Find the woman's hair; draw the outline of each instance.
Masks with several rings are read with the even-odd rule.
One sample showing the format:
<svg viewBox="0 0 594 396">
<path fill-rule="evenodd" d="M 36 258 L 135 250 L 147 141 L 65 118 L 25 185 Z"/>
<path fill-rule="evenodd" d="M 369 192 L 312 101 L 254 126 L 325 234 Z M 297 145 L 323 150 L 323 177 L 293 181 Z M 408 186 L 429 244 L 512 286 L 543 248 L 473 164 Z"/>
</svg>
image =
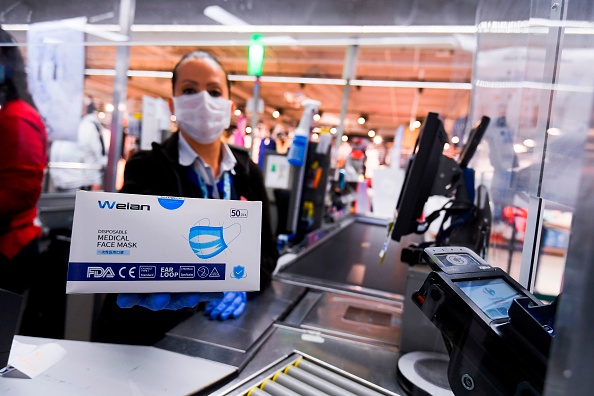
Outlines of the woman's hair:
<svg viewBox="0 0 594 396">
<path fill-rule="evenodd" d="M 183 56 L 175 66 L 172 72 L 172 89 L 175 93 L 175 86 L 177 79 L 177 75 L 178 69 L 182 63 L 189 59 L 208 59 L 212 60 L 217 63 L 224 73 L 229 93 L 230 96 L 231 89 L 231 85 L 229 80 L 228 75 L 221 62 L 217 58 L 210 54 L 206 52 L 200 51 L 193 51 Z"/>
<path fill-rule="evenodd" d="M 4 66 L 3 75 L 3 82 L 0 78 L 0 93 L 2 96 L 1 101 L 7 102 L 19 99 L 23 100 L 35 108 L 33 99 L 28 89 L 27 82 L 27 76 L 23 59 L 20 51 L 14 38 L 7 32 L 0 28 L 0 66 Z"/>
</svg>

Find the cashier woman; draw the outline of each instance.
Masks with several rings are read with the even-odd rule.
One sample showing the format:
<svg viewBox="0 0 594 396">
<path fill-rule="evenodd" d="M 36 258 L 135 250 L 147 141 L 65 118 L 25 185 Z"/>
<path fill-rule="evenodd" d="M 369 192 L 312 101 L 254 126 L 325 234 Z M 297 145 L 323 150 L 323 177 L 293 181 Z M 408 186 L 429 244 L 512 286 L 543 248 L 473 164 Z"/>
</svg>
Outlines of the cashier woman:
<svg viewBox="0 0 594 396">
<path fill-rule="evenodd" d="M 172 77 L 173 99 L 169 102 L 180 130 L 161 144 L 153 143 L 152 150 L 139 152 L 129 159 L 125 168 L 122 192 L 126 193 L 218 199 L 262 201 L 261 268 L 261 290 L 269 284 L 278 256 L 270 224 L 269 206 L 260 169 L 250 159 L 247 152 L 229 146 L 220 139 L 224 130 L 229 127 L 233 104 L 230 99 L 230 84 L 225 71 L 217 59 L 206 53 L 197 51 L 185 55 L 174 68 Z M 163 337 L 166 331 L 193 314 L 198 303 L 205 302 L 205 313 L 215 319 L 223 320 L 239 316 L 243 312 L 248 297 L 245 292 L 229 292 L 224 293 L 182 293 L 124 294 L 108 296 L 98 324 L 97 341 L 151 345 Z"/>
</svg>

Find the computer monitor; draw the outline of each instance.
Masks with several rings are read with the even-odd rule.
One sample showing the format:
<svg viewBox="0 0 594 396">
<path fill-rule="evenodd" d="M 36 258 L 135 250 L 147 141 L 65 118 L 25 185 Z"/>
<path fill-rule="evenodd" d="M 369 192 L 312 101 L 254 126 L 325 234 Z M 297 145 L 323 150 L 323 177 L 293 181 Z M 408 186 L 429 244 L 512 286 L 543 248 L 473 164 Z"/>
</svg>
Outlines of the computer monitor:
<svg viewBox="0 0 594 396">
<path fill-rule="evenodd" d="M 490 118 L 484 115 L 479 122 L 474 126 L 469 135 L 469 137 L 462 150 L 459 156 L 459 161 L 458 161 L 460 168 L 464 169 L 467 168 L 489 124 Z"/>
<path fill-rule="evenodd" d="M 448 140 L 447 135 L 437 113 L 429 112 L 416 143 L 413 155 L 409 160 L 402 189 L 397 204 L 397 217 L 391 235 L 392 240 L 400 241 L 401 237 L 416 232 L 419 224 L 418 220 L 422 215 L 424 206 L 431 193 L 432 187 L 437 174 L 444 145 Z"/>
</svg>

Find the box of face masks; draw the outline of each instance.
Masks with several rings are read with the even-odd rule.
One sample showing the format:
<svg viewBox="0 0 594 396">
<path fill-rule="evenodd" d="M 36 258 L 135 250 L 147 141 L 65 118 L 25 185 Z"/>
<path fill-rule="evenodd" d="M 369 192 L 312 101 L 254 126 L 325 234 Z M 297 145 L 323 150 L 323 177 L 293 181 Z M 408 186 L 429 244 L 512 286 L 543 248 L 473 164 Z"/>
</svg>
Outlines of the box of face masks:
<svg viewBox="0 0 594 396">
<path fill-rule="evenodd" d="M 67 293 L 114 293 L 255 291 L 259 289 L 262 208 L 260 202 L 168 197 L 112 193 L 77 191 L 76 198 L 67 281 Z"/>
</svg>

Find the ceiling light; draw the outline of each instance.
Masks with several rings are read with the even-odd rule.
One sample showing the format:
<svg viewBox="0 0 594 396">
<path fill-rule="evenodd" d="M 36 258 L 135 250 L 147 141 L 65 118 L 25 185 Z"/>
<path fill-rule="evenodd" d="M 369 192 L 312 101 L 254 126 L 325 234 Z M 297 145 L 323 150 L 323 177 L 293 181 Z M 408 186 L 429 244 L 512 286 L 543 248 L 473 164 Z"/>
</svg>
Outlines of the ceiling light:
<svg viewBox="0 0 594 396">
<path fill-rule="evenodd" d="M 97 114 L 98 118 L 102 119 L 105 118 L 105 114 L 104 112 L 100 112 Z"/>
<path fill-rule="evenodd" d="M 284 33 L 299 33 L 299 27 L 285 27 L 281 30 L 271 30 L 269 26 L 241 25 L 241 19 L 238 25 L 131 25 L 131 31 L 138 33 L 244 33 L 264 33 L 268 35 L 262 39 L 265 45 L 286 46 L 341 46 L 346 47 L 354 45 L 361 46 L 376 46 L 397 45 L 401 47 L 415 47 L 428 46 L 442 48 L 447 47 L 460 48 L 474 53 L 475 47 L 468 45 L 468 41 L 473 41 L 468 36 L 476 33 L 476 27 L 470 26 L 461 28 L 475 29 L 467 34 L 457 34 L 451 30 L 453 26 L 448 26 L 444 32 L 436 31 L 437 26 L 430 26 L 425 29 L 421 26 L 413 27 L 409 26 L 404 27 L 408 31 L 402 32 L 403 27 L 387 27 L 395 31 L 385 33 L 389 36 L 382 37 L 364 36 L 366 34 L 382 34 L 381 30 L 372 32 L 371 29 L 381 29 L 386 27 L 366 27 L 366 31 L 355 37 L 324 37 L 323 34 L 334 33 L 339 30 L 328 31 L 332 26 L 321 27 L 315 38 L 304 38 L 296 39 Z M 84 29 L 94 30 L 88 33 L 114 41 L 127 41 L 128 37 L 119 34 L 120 26 L 113 24 L 99 24 L 93 23 Z M 214 46 L 245 46 L 249 45 L 249 40 L 218 40 L 185 40 L 187 44 L 197 47 Z M 2 24 L 5 31 L 29 31 L 29 24 Z M 153 43 L 157 45 L 163 45 L 164 41 L 158 39 L 153 41 L 143 41 L 147 45 Z M 352 33 L 352 28 L 344 25 L 336 28 L 349 30 L 348 33 Z M 98 41 L 88 45 L 99 45 Z M 307 26 L 308 31 L 313 27 Z M 454 37 L 443 36 L 438 33 Z M 588 32 L 594 31 L 591 27 Z M 402 37 L 405 32 L 408 36 Z M 583 28 L 578 31 L 583 32 Z M 308 33 L 317 33 L 313 31 Z"/>
<path fill-rule="evenodd" d="M 548 134 L 552 136 L 557 136 L 561 135 L 561 130 L 558 128 L 549 128 L 547 131 Z"/>
<path fill-rule="evenodd" d="M 354 86 L 369 87 L 381 87 L 404 88 L 450 89 L 471 90 L 472 88 L 472 83 L 458 82 L 444 82 L 436 81 L 432 82 L 428 81 L 405 81 L 383 80 L 351 80 L 350 84 Z"/>
<path fill-rule="evenodd" d="M 317 140 L 319 136 L 317 133 L 313 133 L 312 135 L 312 139 L 315 140 Z"/>
<path fill-rule="evenodd" d="M 376 134 L 377 133 L 373 130 L 369 130 L 368 135 L 371 138 L 373 138 Z"/>
<path fill-rule="evenodd" d="M 172 79 L 172 72 L 157 71 L 143 70 L 127 70 L 127 76 L 132 77 L 146 77 L 161 78 Z M 85 69 L 85 75 L 106 76 L 115 76 L 116 74 L 115 70 L 111 69 Z"/>
<path fill-rule="evenodd" d="M 242 20 L 227 12 L 221 8 L 223 13 L 215 9 L 213 15 L 226 21 L 227 16 L 237 19 L 240 24 L 219 26 L 207 25 L 145 25 L 138 24 L 132 25 L 131 30 L 135 32 L 216 32 L 239 33 L 303 33 L 326 34 L 346 33 L 352 35 L 367 34 L 474 34 L 478 31 L 476 25 L 420 25 L 416 26 L 404 25 L 399 26 L 391 25 L 274 25 L 248 25 Z M 211 19 L 216 20 L 213 16 L 207 15 Z"/>
<path fill-rule="evenodd" d="M 313 120 L 315 121 L 319 121 L 321 118 L 320 114 L 317 113 L 313 115 Z"/>
<path fill-rule="evenodd" d="M 205 16 L 223 25 L 232 26 L 248 26 L 249 24 L 243 20 L 230 13 L 221 7 L 216 5 L 206 7 L 203 12 Z"/>
<path fill-rule="evenodd" d="M 308 33 L 332 35 L 338 33 L 344 33 L 354 36 L 362 34 L 477 34 L 478 28 L 474 25 L 419 25 L 415 26 L 407 25 L 250 25 L 246 22 L 218 6 L 209 6 L 204 9 L 203 14 L 222 25 L 198 25 L 170 24 L 166 25 L 158 24 L 133 24 L 130 30 L 134 32 L 161 32 L 165 33 L 180 32 L 184 33 L 191 32 L 201 33 L 206 32 L 239 33 Z M 29 24 L 3 24 L 2 29 L 12 31 L 29 31 Z M 118 32 L 120 28 L 118 24 L 92 24 L 104 31 Z M 591 24 L 586 27 L 591 27 Z"/>
<path fill-rule="evenodd" d="M 113 112 L 114 108 L 113 104 L 109 103 L 105 105 L 105 111 L 109 112 Z"/>
<path fill-rule="evenodd" d="M 333 127 L 330 129 L 330 133 L 332 134 L 336 134 L 337 130 L 335 127 Z"/>
<path fill-rule="evenodd" d="M 410 122 L 409 128 L 412 132 L 413 131 L 416 129 L 420 128 L 421 124 L 421 122 L 417 120 L 414 120 Z"/>
<path fill-rule="evenodd" d="M 346 85 L 346 80 L 342 79 L 322 78 L 293 77 L 269 76 L 262 76 L 259 80 L 263 83 L 284 83 L 307 84 L 335 85 Z M 229 81 L 239 81 L 252 82 L 256 80 L 256 76 L 242 75 L 228 75 Z"/>
<path fill-rule="evenodd" d="M 249 134 L 252 132 L 252 128 L 249 126 L 248 125 L 245 129 L 245 131 L 248 135 Z"/>
<path fill-rule="evenodd" d="M 513 146 L 515 154 L 516 153 L 523 153 L 527 152 L 527 147 L 521 144 L 514 144 Z"/>
<path fill-rule="evenodd" d="M 535 141 L 532 139 L 528 139 L 524 140 L 523 144 L 527 147 L 531 148 L 535 147 Z"/>
<path fill-rule="evenodd" d="M 458 144 L 459 142 L 459 137 L 457 136 L 453 136 L 451 140 L 453 144 Z"/>
<path fill-rule="evenodd" d="M 276 119 L 277 118 L 280 116 L 280 112 L 278 110 L 274 110 L 272 113 L 272 117 Z"/>
<path fill-rule="evenodd" d="M 365 123 L 367 120 L 368 116 L 364 114 L 361 114 L 358 119 L 357 122 L 361 125 L 365 124 Z"/>
<path fill-rule="evenodd" d="M 376 144 L 381 144 L 383 140 L 381 136 L 378 135 L 373 138 L 373 142 Z"/>
<path fill-rule="evenodd" d="M 349 85 L 358 86 L 362 86 L 392 88 L 405 88 L 450 89 L 469 90 L 473 88 L 471 83 L 450 82 L 438 81 L 431 82 L 421 81 L 402 81 L 380 80 L 351 80 Z M 260 81 L 264 83 L 285 83 L 304 84 L 333 85 L 342 86 L 346 85 L 346 79 L 328 78 L 296 77 L 290 76 L 261 76 Z M 130 77 L 147 77 L 171 79 L 173 72 L 144 70 L 129 70 L 126 74 Z M 85 75 L 108 76 L 115 76 L 115 70 L 111 69 L 85 69 Z M 256 80 L 256 76 L 242 75 L 228 75 L 229 81 L 252 82 Z"/>
<path fill-rule="evenodd" d="M 298 41 L 294 38 L 290 36 L 286 35 L 281 35 L 283 36 L 271 36 L 263 37 L 262 40 L 263 44 L 266 45 L 270 46 L 275 45 L 297 45 Z"/>
<path fill-rule="evenodd" d="M 176 122 L 176 117 L 175 115 L 172 115 L 171 114 L 170 119 L 172 122 Z"/>
<path fill-rule="evenodd" d="M 444 150 L 448 150 L 450 148 L 450 144 L 449 143 L 445 143 L 444 146 Z"/>
<path fill-rule="evenodd" d="M 242 113 L 240 109 L 235 109 L 234 112 L 235 116 L 240 116 Z"/>
<path fill-rule="evenodd" d="M 348 141 L 348 137 L 347 135 L 343 135 L 341 139 L 342 139 L 343 142 L 347 142 Z"/>
</svg>

